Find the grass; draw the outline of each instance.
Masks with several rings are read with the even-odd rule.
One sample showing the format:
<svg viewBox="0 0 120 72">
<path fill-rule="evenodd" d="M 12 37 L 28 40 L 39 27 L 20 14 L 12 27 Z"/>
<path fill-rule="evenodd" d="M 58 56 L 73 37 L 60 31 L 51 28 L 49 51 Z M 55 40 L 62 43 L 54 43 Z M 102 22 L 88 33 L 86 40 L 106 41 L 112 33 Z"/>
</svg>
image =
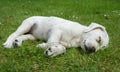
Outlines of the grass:
<svg viewBox="0 0 120 72">
<path fill-rule="evenodd" d="M 120 31 L 120 4 L 120 0 L 10 0 L 4 1 L 6 0 L 1 0 L 0 3 L 0 72 L 120 72 Z M 51 16 L 56 16 L 64 18 L 75 21 L 82 23 L 80 24 L 88 25 L 92 22 L 96 22 L 101 24 L 105 26 L 107 30 L 110 37 L 110 43 L 108 48 L 104 50 L 101 50 L 95 53 L 89 54 L 84 53 L 81 49 L 75 48 L 68 49 L 66 53 L 62 55 L 55 57 L 56 58 L 45 57 L 42 50 L 35 48 L 37 44 L 41 43 L 43 41 L 25 41 L 22 46 L 17 48 L 17 47 L 13 49 L 6 49 L 2 47 L 2 45 L 10 34 L 15 31 L 20 24 L 24 19 L 34 15 Z M 107 17 L 103 16 L 107 14 Z"/>
</svg>

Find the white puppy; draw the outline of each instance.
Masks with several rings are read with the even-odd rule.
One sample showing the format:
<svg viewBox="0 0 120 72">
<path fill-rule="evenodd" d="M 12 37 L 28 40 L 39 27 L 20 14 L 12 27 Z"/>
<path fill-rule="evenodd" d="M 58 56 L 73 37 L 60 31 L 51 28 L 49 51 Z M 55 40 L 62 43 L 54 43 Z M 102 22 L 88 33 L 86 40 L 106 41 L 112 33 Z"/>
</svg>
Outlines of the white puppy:
<svg viewBox="0 0 120 72">
<path fill-rule="evenodd" d="M 109 38 L 104 26 L 103 28 L 103 26 L 96 23 L 91 23 L 90 26 L 84 26 L 76 22 L 71 21 L 56 17 L 48 17 L 38 16 L 34 16 L 29 18 L 28 18 L 24 20 L 19 28 L 13 33 L 9 36 L 7 40 L 3 45 L 6 48 L 13 48 L 15 44 L 19 46 L 23 45 L 22 44 L 22 41 L 29 39 L 31 40 L 42 39 L 46 40 L 48 42 L 39 44 L 38 43 L 37 47 L 45 49 L 45 54 L 49 56 L 55 56 L 64 53 L 68 47 L 80 47 L 80 45 L 82 49 L 88 53 L 94 52 L 104 47 L 105 46 L 107 46 L 109 42 Z"/>
</svg>

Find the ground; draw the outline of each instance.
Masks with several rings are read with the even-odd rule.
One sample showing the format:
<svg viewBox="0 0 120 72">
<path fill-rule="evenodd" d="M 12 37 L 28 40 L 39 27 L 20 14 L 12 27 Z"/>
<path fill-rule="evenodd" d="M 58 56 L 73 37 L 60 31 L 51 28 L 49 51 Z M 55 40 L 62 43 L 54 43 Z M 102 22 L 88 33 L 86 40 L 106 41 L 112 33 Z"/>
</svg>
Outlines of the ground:
<svg viewBox="0 0 120 72">
<path fill-rule="evenodd" d="M 0 0 L 0 72 L 120 72 L 120 21 L 120 0 Z M 37 50 L 36 45 L 43 42 L 44 41 L 28 41 L 30 40 L 25 41 L 21 47 L 16 47 L 12 49 L 6 49 L 2 47 L 2 45 L 10 34 L 15 31 L 24 19 L 29 17 L 32 16 L 38 16 L 36 15 L 43 16 L 56 16 L 60 17 L 81 23 L 81 24 L 88 25 L 92 22 L 96 22 L 106 27 L 107 30 L 110 37 L 110 41 L 109 46 L 105 50 L 101 50 L 95 53 L 90 54 L 86 54 L 82 49 L 78 48 L 72 48 L 68 49 L 66 53 L 59 56 L 53 58 L 44 56 L 43 51 L 44 50 L 38 49 Z"/>
</svg>

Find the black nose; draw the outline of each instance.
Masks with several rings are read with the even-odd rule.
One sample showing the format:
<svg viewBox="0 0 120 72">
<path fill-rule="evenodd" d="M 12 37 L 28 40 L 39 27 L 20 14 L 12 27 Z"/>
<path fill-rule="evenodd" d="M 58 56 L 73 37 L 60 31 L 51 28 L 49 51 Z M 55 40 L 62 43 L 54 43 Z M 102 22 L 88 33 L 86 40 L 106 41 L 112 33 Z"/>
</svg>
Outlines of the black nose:
<svg viewBox="0 0 120 72">
<path fill-rule="evenodd" d="M 85 49 L 87 53 L 91 53 L 96 51 L 95 47 L 89 47 L 85 46 Z"/>
</svg>

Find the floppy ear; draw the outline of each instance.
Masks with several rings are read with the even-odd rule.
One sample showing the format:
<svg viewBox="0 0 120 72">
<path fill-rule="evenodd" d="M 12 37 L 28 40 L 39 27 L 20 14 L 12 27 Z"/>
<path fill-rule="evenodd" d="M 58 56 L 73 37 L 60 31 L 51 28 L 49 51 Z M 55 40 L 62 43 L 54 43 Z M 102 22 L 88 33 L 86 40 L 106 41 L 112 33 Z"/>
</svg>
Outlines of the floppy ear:
<svg viewBox="0 0 120 72">
<path fill-rule="evenodd" d="M 85 32 L 89 32 L 96 29 L 100 29 L 101 31 L 105 31 L 105 27 L 96 23 L 92 23 L 87 27 L 89 28 L 85 30 Z"/>
</svg>

